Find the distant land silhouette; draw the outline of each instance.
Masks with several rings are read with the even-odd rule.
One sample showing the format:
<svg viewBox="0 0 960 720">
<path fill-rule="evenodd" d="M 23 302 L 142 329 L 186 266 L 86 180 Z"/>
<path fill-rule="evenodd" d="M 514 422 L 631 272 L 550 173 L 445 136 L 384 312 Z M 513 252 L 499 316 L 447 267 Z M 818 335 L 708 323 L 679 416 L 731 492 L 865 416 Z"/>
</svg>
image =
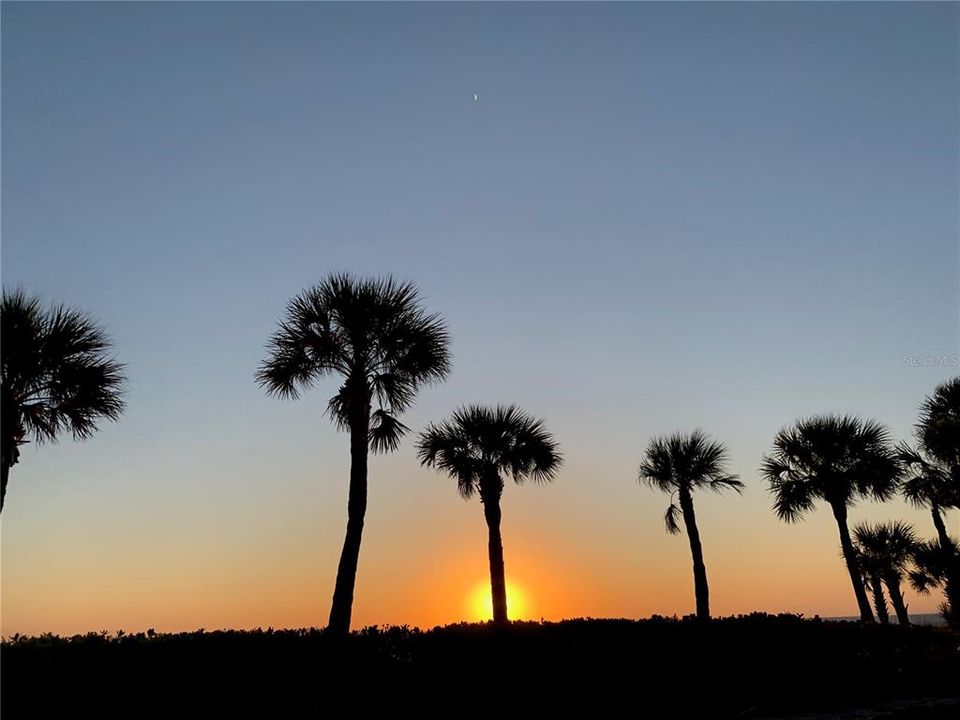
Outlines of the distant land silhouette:
<svg viewBox="0 0 960 720">
<path fill-rule="evenodd" d="M 910 613 L 910 624 L 914 625 L 930 627 L 945 627 L 947 623 L 943 616 L 938 613 L 920 613 L 918 614 Z M 859 620 L 859 616 L 833 616 L 821 618 L 826 621 L 845 621 L 847 622 Z M 897 617 L 891 617 L 891 624 L 897 624 Z"/>
</svg>

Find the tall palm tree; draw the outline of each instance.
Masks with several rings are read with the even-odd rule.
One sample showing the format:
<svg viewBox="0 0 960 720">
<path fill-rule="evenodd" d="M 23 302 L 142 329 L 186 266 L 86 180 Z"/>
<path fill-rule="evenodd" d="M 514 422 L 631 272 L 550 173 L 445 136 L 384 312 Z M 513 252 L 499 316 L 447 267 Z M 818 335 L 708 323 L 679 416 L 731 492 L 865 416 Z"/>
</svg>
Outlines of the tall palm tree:
<svg viewBox="0 0 960 720">
<path fill-rule="evenodd" d="M 855 546 L 867 584 L 872 588 L 876 599 L 880 582 L 885 583 L 900 626 L 909 625 L 909 618 L 901 587 L 902 582 L 907 573 L 917 546 L 917 539 L 912 527 L 901 521 L 873 524 L 866 523 L 858 525 L 852 530 Z M 882 598 L 882 587 L 878 591 Z M 885 622 L 881 615 L 880 622 Z"/>
<path fill-rule="evenodd" d="M 692 556 L 697 617 L 705 620 L 710 618 L 708 584 L 699 531 L 696 522 L 693 499 L 693 492 L 704 488 L 719 492 L 728 488 L 742 493 L 743 484 L 732 474 L 727 471 L 727 450 L 722 443 L 711 440 L 698 428 L 689 434 L 679 433 L 653 439 L 647 447 L 645 458 L 640 465 L 639 480 L 660 491 L 670 493 L 671 501 L 664 517 L 667 533 L 680 534 L 679 520 L 681 516 L 687 531 Z"/>
<path fill-rule="evenodd" d="M 557 444 L 542 422 L 512 405 L 493 408 L 471 405 L 456 410 L 450 418 L 438 424 L 431 423 L 420 435 L 417 447 L 421 464 L 445 472 L 457 481 L 459 492 L 465 500 L 479 494 L 488 528 L 488 553 L 494 622 L 507 622 L 508 616 L 501 525 L 500 503 L 505 477 L 510 476 L 518 484 L 530 479 L 536 482 L 548 482 L 554 478 L 562 462 Z"/>
<path fill-rule="evenodd" d="M 0 323 L 2 366 L 0 385 L 2 421 L 0 425 L 0 512 L 4 504 L 10 468 L 19 461 L 19 447 L 32 440 L 38 443 L 55 442 L 62 433 L 69 431 L 75 440 L 84 440 L 96 432 L 100 419 L 117 420 L 123 411 L 122 387 L 125 380 L 122 366 L 109 356 L 110 342 L 105 332 L 90 318 L 78 310 L 60 304 L 44 309 L 39 298 L 18 290 L 11 292 L 3 291 Z"/>
<path fill-rule="evenodd" d="M 907 476 L 902 488 L 902 495 L 916 507 L 929 509 L 938 538 L 947 559 L 945 585 L 948 605 L 960 610 L 960 554 L 950 559 L 950 549 L 955 547 L 948 535 L 944 518 L 945 511 L 960 508 L 960 376 L 937 386 L 933 394 L 922 403 L 919 421 L 915 428 L 916 448 L 903 442 L 898 448 Z"/>
<path fill-rule="evenodd" d="M 347 274 L 333 274 L 287 303 L 286 314 L 269 343 L 269 356 L 257 372 L 257 380 L 270 394 L 285 398 L 298 398 L 301 392 L 330 374 L 341 377 L 340 389 L 328 402 L 327 411 L 338 429 L 349 431 L 351 460 L 347 529 L 339 563 L 328 625 L 331 633 L 344 638 L 349 632 L 354 589 L 367 501 L 367 451 L 384 452 L 395 450 L 408 429 L 397 417 L 410 407 L 422 385 L 444 379 L 450 370 L 449 336 L 441 317 L 422 310 L 419 291 L 413 284 L 392 279 L 359 279 Z"/>
<path fill-rule="evenodd" d="M 862 580 L 861 572 L 847 524 L 848 509 L 860 498 L 869 497 L 882 501 L 888 500 L 898 490 L 901 468 L 885 427 L 876 422 L 849 416 L 824 415 L 798 421 L 793 427 L 782 429 L 775 438 L 773 452 L 764 457 L 761 471 L 774 495 L 774 509 L 779 518 L 787 522 L 797 522 L 821 500 L 830 505 L 839 530 L 841 546 L 863 623 L 873 621 L 873 616 Z"/>
</svg>

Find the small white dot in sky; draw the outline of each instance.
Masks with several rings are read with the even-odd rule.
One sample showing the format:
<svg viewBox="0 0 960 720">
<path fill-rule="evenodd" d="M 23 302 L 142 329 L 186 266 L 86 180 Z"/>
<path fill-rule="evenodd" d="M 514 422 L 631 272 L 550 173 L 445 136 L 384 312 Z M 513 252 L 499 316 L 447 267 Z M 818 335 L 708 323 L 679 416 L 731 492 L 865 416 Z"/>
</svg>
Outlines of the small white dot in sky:
<svg viewBox="0 0 960 720">
<path fill-rule="evenodd" d="M 475 102 L 478 101 L 478 94 L 476 93 L 473 94 L 473 99 Z"/>
</svg>

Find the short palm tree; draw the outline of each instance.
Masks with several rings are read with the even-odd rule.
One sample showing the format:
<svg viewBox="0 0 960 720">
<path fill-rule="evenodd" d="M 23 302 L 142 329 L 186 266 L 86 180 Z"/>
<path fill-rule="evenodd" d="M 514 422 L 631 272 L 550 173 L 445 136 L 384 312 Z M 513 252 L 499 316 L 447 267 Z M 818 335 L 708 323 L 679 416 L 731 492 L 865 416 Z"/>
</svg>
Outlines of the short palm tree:
<svg viewBox="0 0 960 720">
<path fill-rule="evenodd" d="M 500 528 L 501 516 L 500 502 L 506 477 L 511 477 L 518 485 L 528 479 L 538 482 L 548 482 L 554 478 L 563 462 L 557 444 L 545 427 L 543 421 L 527 414 L 514 405 L 491 407 L 471 405 L 456 410 L 450 418 L 437 424 L 431 423 L 421 434 L 417 446 L 419 459 L 423 465 L 445 472 L 457 481 L 459 493 L 465 500 L 479 494 L 488 530 L 488 553 L 494 622 L 506 622 L 508 618 L 503 548 Z"/>
<path fill-rule="evenodd" d="M 882 599 L 882 590 L 879 586 L 881 582 L 885 583 L 900 626 L 909 625 L 909 618 L 901 587 L 903 580 L 907 573 L 917 546 L 917 539 L 912 527 L 901 521 L 871 525 L 867 523 L 856 526 L 853 531 L 854 542 L 863 573 L 868 585 L 874 592 L 876 606 L 878 594 Z M 886 622 L 883 616 L 878 607 L 878 616 L 881 622 Z M 886 610 L 884 602 L 883 615 Z"/>
<path fill-rule="evenodd" d="M 862 580 L 862 575 L 847 523 L 848 510 L 858 499 L 868 497 L 882 501 L 889 500 L 898 489 L 902 469 L 885 428 L 877 422 L 849 416 L 824 415 L 798 421 L 793 427 L 782 429 L 775 438 L 773 452 L 764 458 L 761 470 L 774 496 L 774 509 L 779 518 L 787 522 L 797 522 L 821 500 L 830 505 L 839 530 L 841 546 L 855 594 L 862 622 L 873 622 L 873 616 Z"/>
<path fill-rule="evenodd" d="M 330 374 L 342 378 L 338 392 L 328 401 L 327 411 L 337 428 L 349 431 L 351 459 L 347 529 L 339 563 L 328 626 L 332 633 L 343 638 L 349 633 L 354 589 L 367 501 L 367 451 L 384 452 L 395 450 L 407 429 L 397 417 L 410 407 L 422 385 L 443 379 L 450 370 L 449 337 L 441 317 L 423 311 L 418 289 L 411 283 L 385 279 L 361 279 L 345 274 L 334 274 L 296 297 L 287 304 L 286 314 L 269 343 L 270 355 L 257 372 L 257 381 L 271 394 L 286 398 L 298 398 L 301 392 Z"/>
<path fill-rule="evenodd" d="M 110 342 L 105 332 L 91 319 L 78 310 L 61 305 L 44 308 L 39 298 L 20 291 L 3 291 L 0 318 L 0 333 L 2 337 L 2 378 L 0 382 L 2 398 L 2 430 L 0 440 L 0 470 L 3 474 L 0 489 L 0 511 L 4 504 L 10 468 L 19 461 L 19 447 L 32 440 L 37 443 L 54 442 L 63 432 L 70 432 L 75 440 L 84 440 L 96 432 L 100 419 L 117 420 L 124 409 L 122 390 L 125 379 L 122 366 L 109 356 Z"/>
<path fill-rule="evenodd" d="M 687 434 L 679 433 L 653 439 L 648 446 L 639 471 L 639 479 L 653 488 L 670 494 L 671 500 L 664 517 L 666 529 L 670 534 L 678 534 L 680 530 L 679 520 L 682 516 L 688 537 L 692 556 L 697 618 L 710 619 L 708 583 L 699 530 L 696 521 L 692 494 L 699 489 L 709 489 L 718 492 L 729 488 L 742 493 L 743 484 L 732 474 L 727 471 L 727 450 L 723 444 L 709 439 L 700 429 Z"/>
<path fill-rule="evenodd" d="M 867 554 L 855 542 L 855 551 L 862 576 L 862 580 L 866 589 L 872 593 L 874 609 L 877 618 L 881 624 L 889 624 L 889 613 L 883 588 L 882 573 L 882 563 L 876 558 Z"/>
<path fill-rule="evenodd" d="M 940 606 L 940 613 L 949 625 L 955 628 L 960 628 L 960 608 L 951 602 L 950 585 L 952 574 L 956 569 L 957 558 L 960 554 L 960 547 L 951 537 L 946 546 L 938 540 L 917 542 L 913 556 L 914 569 L 909 573 L 910 583 L 916 591 L 925 594 L 936 588 L 945 590 L 946 600 Z"/>
</svg>

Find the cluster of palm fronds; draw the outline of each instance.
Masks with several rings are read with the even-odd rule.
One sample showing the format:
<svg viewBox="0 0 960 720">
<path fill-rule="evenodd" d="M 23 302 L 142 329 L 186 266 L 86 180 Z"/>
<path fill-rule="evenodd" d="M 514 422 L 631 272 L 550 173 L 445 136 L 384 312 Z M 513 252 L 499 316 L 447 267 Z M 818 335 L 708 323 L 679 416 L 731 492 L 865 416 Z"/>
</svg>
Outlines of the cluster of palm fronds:
<svg viewBox="0 0 960 720">
<path fill-rule="evenodd" d="M 871 592 L 877 619 L 884 624 L 890 623 L 884 585 L 900 625 L 909 625 L 909 616 L 902 592 L 902 583 L 908 572 L 919 543 L 913 528 L 902 521 L 872 524 L 866 523 L 856 526 L 853 531 L 854 547 L 865 587 Z"/>
<path fill-rule="evenodd" d="M 825 415 L 804 419 L 778 433 L 760 469 L 774 496 L 774 511 L 786 522 L 798 521 L 821 500 L 831 507 L 862 620 L 873 622 L 868 589 L 881 622 L 888 618 L 884 587 L 902 625 L 908 622 L 900 585 L 905 578 L 919 591 L 944 590 L 944 616 L 960 625 L 960 552 L 945 528 L 944 511 L 960 508 L 960 377 L 941 384 L 923 404 L 915 444 L 894 446 L 887 430 L 879 423 L 850 416 Z M 411 283 L 334 274 L 290 301 L 255 378 L 271 394 L 292 399 L 327 376 L 339 377 L 339 387 L 326 406 L 337 427 L 350 433 L 351 460 L 347 527 L 328 623 L 334 634 L 348 634 L 367 500 L 367 453 L 395 451 L 410 429 L 399 420 L 424 385 L 444 379 L 450 371 L 449 333 L 441 316 L 424 311 L 418 288 Z M 116 419 L 122 411 L 123 367 L 110 357 L 106 334 L 83 314 L 60 305 L 46 311 L 38 300 L 21 292 L 2 293 L 2 421 L 0 510 L 4 502 L 10 469 L 18 460 L 22 443 L 50 441 L 67 430 L 78 440 L 92 435 L 100 419 Z M 480 497 L 488 527 L 488 549 L 495 621 L 507 620 L 500 500 L 506 480 L 544 482 L 554 478 L 563 462 L 559 447 L 541 420 L 512 405 L 491 407 L 471 405 L 457 409 L 448 420 L 428 425 L 416 443 L 421 464 L 450 474 L 463 498 Z M 727 470 L 727 448 L 697 430 L 652 439 L 638 475 L 652 487 L 672 494 L 664 521 L 671 534 L 686 528 L 693 559 L 697 616 L 710 618 L 707 575 L 692 496 L 699 489 L 742 491 L 743 483 Z M 923 543 L 903 523 L 847 528 L 848 509 L 859 499 L 888 500 L 900 492 L 911 502 L 930 511 L 938 537 Z"/>
</svg>

